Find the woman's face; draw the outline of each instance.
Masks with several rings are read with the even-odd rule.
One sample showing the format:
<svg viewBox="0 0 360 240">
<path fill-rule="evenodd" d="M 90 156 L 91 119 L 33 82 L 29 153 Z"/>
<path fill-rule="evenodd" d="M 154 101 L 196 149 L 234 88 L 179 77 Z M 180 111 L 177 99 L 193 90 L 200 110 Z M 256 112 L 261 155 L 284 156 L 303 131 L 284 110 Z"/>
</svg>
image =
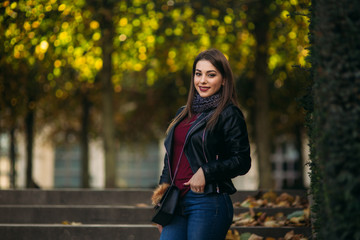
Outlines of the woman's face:
<svg viewBox="0 0 360 240">
<path fill-rule="evenodd" d="M 222 85 L 224 85 L 224 81 L 222 76 L 221 74 L 209 61 L 205 60 L 201 60 L 197 62 L 195 70 L 194 81 L 195 88 L 201 97 L 205 98 L 211 96 L 219 91 Z"/>
</svg>

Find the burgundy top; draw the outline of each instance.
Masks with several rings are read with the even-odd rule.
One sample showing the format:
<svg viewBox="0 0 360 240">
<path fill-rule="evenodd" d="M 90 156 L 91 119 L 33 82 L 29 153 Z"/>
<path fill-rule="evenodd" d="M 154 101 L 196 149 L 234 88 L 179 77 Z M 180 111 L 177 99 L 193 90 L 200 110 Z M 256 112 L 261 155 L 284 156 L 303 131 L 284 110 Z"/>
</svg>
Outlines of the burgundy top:
<svg viewBox="0 0 360 240">
<path fill-rule="evenodd" d="M 186 118 L 179 123 L 176 127 L 174 132 L 173 145 L 174 146 L 173 151 L 173 157 L 171 167 L 172 172 L 172 176 L 174 176 L 175 170 L 179 160 L 181 154 L 181 157 L 177 175 L 176 175 L 174 183 L 180 190 L 182 197 L 190 190 L 190 186 L 184 186 L 184 182 L 185 183 L 190 180 L 194 173 L 192 171 L 188 160 L 185 154 L 186 153 L 182 153 L 185 142 L 186 136 L 191 126 L 196 119 L 198 115 L 193 115 L 190 120 Z"/>
</svg>

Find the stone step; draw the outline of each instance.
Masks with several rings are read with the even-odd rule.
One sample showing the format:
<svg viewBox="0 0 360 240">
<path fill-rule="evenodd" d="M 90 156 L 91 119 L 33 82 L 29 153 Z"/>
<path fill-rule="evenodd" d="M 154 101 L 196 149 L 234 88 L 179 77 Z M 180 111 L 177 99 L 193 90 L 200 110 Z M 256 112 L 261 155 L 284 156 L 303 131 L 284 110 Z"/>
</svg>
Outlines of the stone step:
<svg viewBox="0 0 360 240">
<path fill-rule="evenodd" d="M 147 224 L 151 223 L 151 217 L 154 212 L 152 207 L 142 208 L 130 206 L 101 206 L 97 205 L 93 206 L 65 205 L 2 205 L 0 208 L 0 223 L 47 224 L 60 224 L 65 221 L 70 222 L 76 222 L 84 224 Z"/>
<path fill-rule="evenodd" d="M 269 191 L 267 190 L 256 190 L 252 191 L 237 191 L 235 194 L 231 195 L 230 196 L 234 204 L 236 202 L 241 202 L 245 200 L 246 198 L 250 196 L 252 197 L 261 195 Z M 287 190 L 277 190 L 272 192 L 276 193 L 278 196 L 283 193 L 287 193 L 295 197 L 297 195 L 303 198 L 307 198 L 308 195 L 307 190 L 299 189 L 291 189 Z"/>
<path fill-rule="evenodd" d="M 24 223 L 45 224 L 62 223 L 63 221 L 74 222 L 79 222 L 85 224 L 149 224 L 154 211 L 152 207 L 116 206 L 111 206 L 95 205 L 91 206 L 69 205 L 0 205 L 0 223 Z M 276 213 L 281 212 L 287 215 L 293 212 L 302 209 L 292 208 L 257 208 L 253 210 L 255 213 L 264 212 L 269 216 L 275 215 Z M 248 208 L 234 208 L 234 214 L 240 214 L 248 211 Z"/>
<path fill-rule="evenodd" d="M 18 190 L 0 190 L 0 205 L 17 205 L 15 204 L 24 205 L 82 205 L 126 205 L 149 204 L 151 203 L 150 199 L 152 194 L 153 189 L 108 189 L 104 190 L 82 189 L 45 190 L 31 189 L 22 189 Z M 230 196 L 233 202 L 240 202 L 244 200 L 249 196 L 255 196 L 267 191 L 239 191 Z M 283 191 L 273 191 L 279 195 L 283 192 L 288 193 L 293 196 L 298 195 L 305 198 L 307 194 L 306 190 L 285 190 Z"/>
<path fill-rule="evenodd" d="M 255 214 L 260 212 L 262 213 L 266 213 L 267 216 L 273 216 L 278 213 L 283 213 L 284 215 L 288 215 L 296 211 L 304 210 L 301 208 L 253 208 L 253 210 L 255 213 Z M 237 215 L 241 213 L 248 212 L 249 212 L 249 210 L 248 208 L 236 207 L 234 209 L 234 214 Z"/>
<path fill-rule="evenodd" d="M 114 189 L 99 190 L 87 189 L 75 189 L 53 190 L 23 189 L 18 190 L 0 190 L 0 205 L 26 205 L 79 205 L 126 205 L 149 204 L 151 203 L 152 190 L 148 189 L 128 189 L 124 190 Z"/>
<path fill-rule="evenodd" d="M 307 238 L 311 238 L 311 228 L 307 227 L 285 227 L 277 228 L 279 227 L 274 228 L 268 227 L 250 227 L 246 226 L 246 227 L 233 226 L 232 228 L 231 226 L 231 230 L 235 230 L 239 232 L 239 234 L 248 232 L 253 233 L 260 236 L 264 237 L 279 238 L 283 238 L 286 234 L 287 233 L 293 230 L 295 234 L 301 234 Z"/>
<path fill-rule="evenodd" d="M 160 235 L 157 228 L 153 225 L 110 225 L 84 225 L 76 226 L 56 224 L 0 224 L 0 233 L 1 239 L 12 240 L 65 240 L 143 240 L 158 240 Z"/>
<path fill-rule="evenodd" d="M 53 240 L 96 240 L 100 239 L 105 240 L 113 240 L 117 239 L 126 240 L 158 240 L 160 235 L 155 225 L 120 225 L 122 224 L 114 225 L 84 225 L 74 226 L 55 224 L 0 224 L 0 235 L 2 239 L 11 240 L 31 240 L 29 239 L 46 240 L 50 239 Z M 234 227 L 230 228 L 237 231 L 241 234 L 242 233 L 248 232 L 256 234 L 260 236 L 276 238 L 284 237 L 287 232 L 292 231 L 296 234 L 302 234 L 306 237 L 310 237 L 311 233 L 309 228 L 290 227 L 276 228 L 254 227 Z"/>
</svg>

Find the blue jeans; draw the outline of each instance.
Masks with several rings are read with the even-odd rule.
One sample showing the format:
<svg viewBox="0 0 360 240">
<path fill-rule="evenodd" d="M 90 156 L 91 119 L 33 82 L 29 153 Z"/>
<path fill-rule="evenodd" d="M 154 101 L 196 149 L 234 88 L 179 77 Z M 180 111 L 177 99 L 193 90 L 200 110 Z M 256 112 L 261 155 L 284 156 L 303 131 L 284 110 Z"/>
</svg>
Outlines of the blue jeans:
<svg viewBox="0 0 360 240">
<path fill-rule="evenodd" d="M 224 240 L 227 232 L 233 220 L 233 206 L 230 198 L 228 194 L 216 193 L 207 195 L 195 193 L 190 190 L 180 201 L 182 208 L 183 214 L 177 214 L 169 225 L 164 227 L 159 240 Z"/>
</svg>

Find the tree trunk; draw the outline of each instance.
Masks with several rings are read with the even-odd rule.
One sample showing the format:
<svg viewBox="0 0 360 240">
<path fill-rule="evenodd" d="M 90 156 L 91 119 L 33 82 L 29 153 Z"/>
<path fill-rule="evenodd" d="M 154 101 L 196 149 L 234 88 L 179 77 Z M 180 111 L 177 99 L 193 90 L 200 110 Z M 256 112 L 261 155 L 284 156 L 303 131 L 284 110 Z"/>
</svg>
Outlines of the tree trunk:
<svg viewBox="0 0 360 240">
<path fill-rule="evenodd" d="M 269 22 L 270 17 L 267 9 L 271 1 L 267 0 L 257 2 L 257 12 L 254 20 L 255 28 L 254 32 L 256 41 L 257 43 L 255 55 L 256 58 L 254 66 L 255 70 L 255 74 L 254 78 L 255 82 L 255 138 L 257 152 L 259 171 L 259 189 L 270 189 L 274 187 L 274 183 L 272 175 L 272 166 L 270 160 L 270 138 L 269 97 L 269 82 L 270 84 L 268 73 L 268 46 L 269 42 L 268 38 Z"/>
<path fill-rule="evenodd" d="M 16 127 L 12 126 L 9 133 L 10 137 L 10 146 L 9 150 L 10 164 L 10 187 L 12 188 L 16 188 L 16 168 L 15 170 L 16 154 L 15 149 L 16 143 L 15 132 L 15 128 Z"/>
<path fill-rule="evenodd" d="M 115 144 L 115 134 L 113 102 L 113 86 L 111 78 L 112 76 L 112 63 L 113 41 L 114 33 L 112 19 L 112 9 L 107 8 L 103 16 L 101 24 L 102 32 L 102 40 L 103 62 L 103 67 L 100 73 L 100 81 L 102 82 L 103 110 L 103 136 L 105 156 L 105 185 L 107 188 L 111 188 L 115 187 L 116 183 L 116 179 Z"/>
<path fill-rule="evenodd" d="M 105 161 L 105 188 L 112 188 L 116 186 L 116 178 L 115 133 L 113 102 L 113 86 L 111 76 L 112 78 L 112 64 L 113 42 L 114 37 L 113 14 L 113 9 L 115 6 L 116 1 L 91 0 L 87 0 L 89 7 L 91 7 L 95 18 L 100 24 L 102 37 L 101 42 L 103 66 L 98 75 L 102 86 L 102 104 L 103 110 L 102 117 L 104 153 Z"/>
<path fill-rule="evenodd" d="M 88 137 L 89 125 L 89 117 L 90 103 L 88 99 L 87 93 L 83 93 L 82 106 L 82 126 L 80 139 L 81 139 L 81 170 L 82 174 L 81 175 L 82 188 L 88 188 L 90 187 L 89 178 L 89 141 Z"/>
<path fill-rule="evenodd" d="M 26 187 L 28 188 L 32 188 L 37 187 L 33 180 L 32 176 L 33 162 L 33 155 L 34 135 L 34 131 L 35 111 L 32 109 L 28 109 L 28 111 L 25 118 L 25 123 L 26 143 L 26 164 L 27 162 L 26 169 Z"/>
</svg>

